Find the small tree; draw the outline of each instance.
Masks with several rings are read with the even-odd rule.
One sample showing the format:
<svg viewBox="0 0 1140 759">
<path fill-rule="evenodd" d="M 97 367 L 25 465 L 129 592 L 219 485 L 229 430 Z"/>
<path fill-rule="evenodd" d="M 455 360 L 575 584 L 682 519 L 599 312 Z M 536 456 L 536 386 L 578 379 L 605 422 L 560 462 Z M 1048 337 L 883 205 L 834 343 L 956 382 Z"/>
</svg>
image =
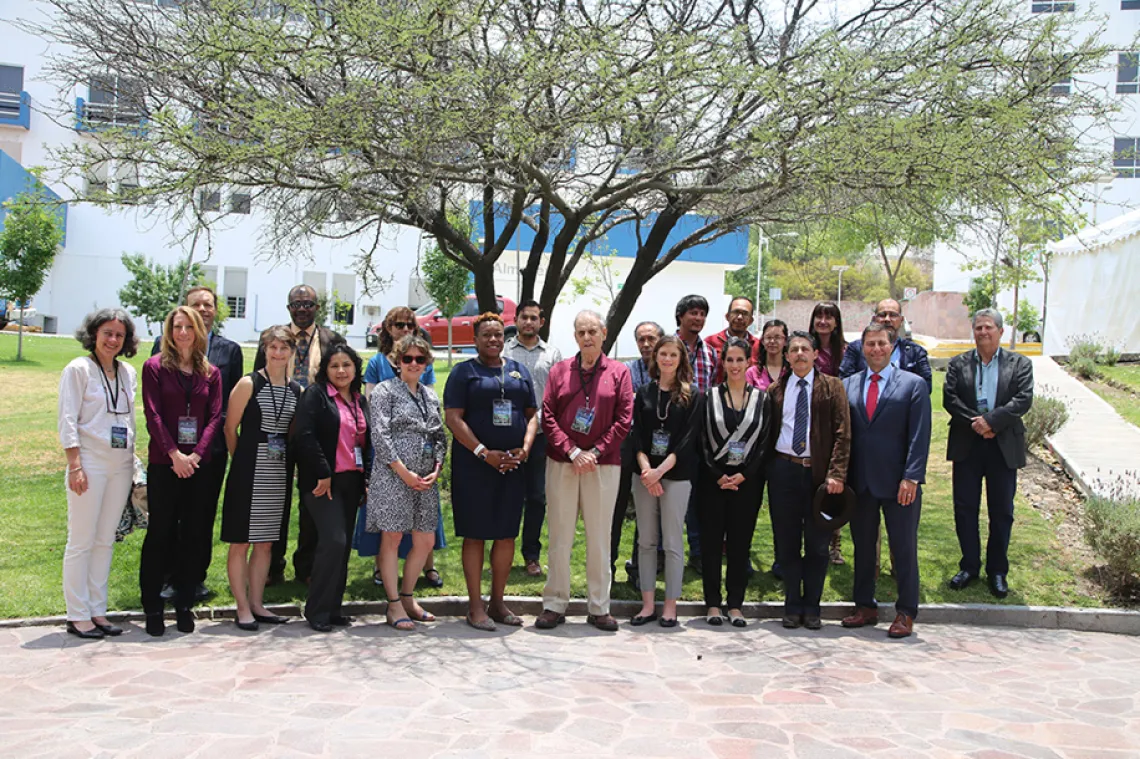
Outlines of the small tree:
<svg viewBox="0 0 1140 759">
<path fill-rule="evenodd" d="M 17 360 L 22 360 L 23 311 L 28 301 L 41 287 L 57 251 L 63 240 L 63 231 L 61 219 L 57 211 L 51 207 L 51 203 L 37 177 L 31 190 L 20 194 L 2 205 L 6 212 L 3 228 L 0 232 L 0 292 L 20 307 Z"/>
<path fill-rule="evenodd" d="M 995 306 L 991 281 L 988 277 L 976 277 L 971 279 L 969 290 L 963 297 L 963 303 L 967 309 L 971 319 L 977 311 Z"/>
<path fill-rule="evenodd" d="M 187 259 L 169 266 L 148 260 L 141 254 L 122 254 L 122 263 L 133 277 L 118 293 L 121 304 L 133 314 L 142 318 L 148 324 L 161 324 L 171 309 L 179 302 L 184 282 L 200 282 L 205 280 L 199 263 L 188 264 Z"/>
<path fill-rule="evenodd" d="M 470 280 L 470 271 L 448 255 L 437 245 L 432 245 L 425 252 L 420 263 L 420 272 L 427 292 L 448 322 L 448 367 L 452 366 L 452 350 L 453 336 L 452 327 L 453 317 L 458 314 L 466 303 Z"/>
</svg>

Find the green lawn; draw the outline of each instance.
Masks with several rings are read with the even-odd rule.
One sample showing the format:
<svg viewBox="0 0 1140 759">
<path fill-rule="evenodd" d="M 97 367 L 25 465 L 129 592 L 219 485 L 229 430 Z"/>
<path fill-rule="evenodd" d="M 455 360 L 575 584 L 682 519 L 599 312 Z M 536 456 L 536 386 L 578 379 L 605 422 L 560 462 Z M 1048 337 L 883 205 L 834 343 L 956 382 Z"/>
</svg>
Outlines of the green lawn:
<svg viewBox="0 0 1140 759">
<path fill-rule="evenodd" d="M 61 562 L 66 539 L 66 505 L 63 475 L 64 461 L 56 433 L 56 394 L 60 369 L 81 351 L 72 339 L 25 336 L 25 362 L 15 362 L 16 337 L 0 334 L 0 439 L 5 440 L 4 455 L 0 457 L 0 617 L 36 616 L 62 613 Z M 1056 538 L 1054 527 L 1019 498 L 1011 555 L 1011 603 L 1080 606 L 1105 605 L 1108 599 L 1083 593 L 1075 577 L 1085 568 L 1068 555 Z M 924 602 L 991 602 L 986 589 L 976 586 L 960 594 L 946 589 L 946 582 L 957 569 L 958 551 L 954 532 L 948 464 L 944 460 L 946 430 L 944 413 L 937 409 L 931 462 L 925 495 L 919 548 Z M 142 534 L 138 532 L 116 547 L 110 586 L 110 604 L 113 609 L 139 609 L 137 576 Z M 437 563 L 446 583 L 440 591 L 424 589 L 424 594 L 466 594 L 446 496 L 444 509 L 450 548 L 437 554 Z M 384 593 L 371 582 L 372 559 L 352 558 L 348 594 L 353 599 L 380 600 Z M 848 600 L 852 586 L 851 541 L 845 534 L 844 548 L 849 564 L 831 569 L 824 600 Z M 232 605 L 225 575 L 225 544 L 216 544 L 207 584 L 218 593 L 214 605 Z M 754 563 L 766 570 L 772 556 L 771 532 L 766 510 L 761 514 L 753 545 Z M 747 600 L 780 600 L 781 591 L 770 573 L 754 575 Z M 507 592 L 520 595 L 541 595 L 543 580 L 528 578 L 520 565 L 513 572 Z M 304 596 L 304 586 L 291 582 L 267 591 L 268 602 L 300 602 Z M 580 540 L 575 548 L 573 591 L 578 598 L 585 595 L 584 549 Z M 625 582 L 625 571 L 619 568 L 613 597 L 633 599 L 639 595 Z M 686 571 L 684 598 L 701 598 L 700 577 Z M 631 555 L 633 523 L 627 520 L 620 555 L 621 563 Z M 879 589 L 880 600 L 895 598 L 890 577 L 884 572 Z M 138 450 L 145 455 L 146 435 L 140 412 Z M 436 370 L 440 388 L 446 380 L 447 370 L 442 360 Z M 935 399 L 941 398 L 941 375 L 936 373 Z M 141 355 L 132 361 L 138 367 L 146 357 Z M 252 352 L 247 352 L 247 368 L 252 365 Z"/>
<path fill-rule="evenodd" d="M 1119 364 L 1114 366 L 1099 366 L 1098 371 L 1113 382 L 1126 386 L 1130 390 L 1123 390 L 1118 387 L 1099 382 L 1090 383 L 1090 387 L 1099 395 L 1107 401 L 1127 420 L 1140 427 L 1140 364 Z"/>
</svg>

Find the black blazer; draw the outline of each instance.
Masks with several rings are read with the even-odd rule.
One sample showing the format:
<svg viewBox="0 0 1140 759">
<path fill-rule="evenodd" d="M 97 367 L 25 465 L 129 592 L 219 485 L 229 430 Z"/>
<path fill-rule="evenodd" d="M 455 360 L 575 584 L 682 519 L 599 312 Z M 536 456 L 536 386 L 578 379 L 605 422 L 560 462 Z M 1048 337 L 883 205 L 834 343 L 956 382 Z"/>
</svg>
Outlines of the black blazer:
<svg viewBox="0 0 1140 759">
<path fill-rule="evenodd" d="M 345 342 L 345 338 L 341 335 L 323 326 L 317 326 L 317 334 L 322 356 L 326 355 L 329 349 L 333 344 Z M 259 345 L 255 358 L 253 370 L 256 371 L 265 367 L 266 360 L 263 348 Z"/>
<path fill-rule="evenodd" d="M 312 492 L 318 480 L 330 477 L 334 471 L 340 423 L 340 413 L 333 398 L 329 396 L 325 385 L 318 382 L 313 384 L 303 393 L 294 418 L 293 441 L 298 474 L 298 489 L 302 492 Z M 370 475 L 372 463 L 371 425 L 368 402 L 361 393 L 358 402 L 366 423 L 365 449 L 363 453 L 364 472 L 366 480 Z"/>
<path fill-rule="evenodd" d="M 240 346 L 235 342 L 215 333 L 210 338 L 207 360 L 219 370 L 222 384 L 222 419 L 224 424 L 227 412 L 229 396 L 239 380 L 244 376 L 244 357 Z M 228 455 L 224 435 L 216 435 L 211 448 L 213 455 Z M 161 350 L 161 335 L 155 338 L 151 355 L 157 355 Z"/>
<path fill-rule="evenodd" d="M 1034 385 L 1032 363 L 1026 356 L 1003 349 L 999 356 L 999 372 L 995 407 L 983 416 L 996 434 L 996 440 L 1007 467 L 1014 469 L 1026 466 L 1026 452 L 1025 429 L 1022 417 L 1032 406 Z M 982 438 L 971 428 L 971 420 L 978 415 L 976 385 L 977 349 L 959 355 L 949 361 L 943 392 L 943 406 L 950 415 L 947 457 L 952 462 L 964 461 Z"/>
</svg>

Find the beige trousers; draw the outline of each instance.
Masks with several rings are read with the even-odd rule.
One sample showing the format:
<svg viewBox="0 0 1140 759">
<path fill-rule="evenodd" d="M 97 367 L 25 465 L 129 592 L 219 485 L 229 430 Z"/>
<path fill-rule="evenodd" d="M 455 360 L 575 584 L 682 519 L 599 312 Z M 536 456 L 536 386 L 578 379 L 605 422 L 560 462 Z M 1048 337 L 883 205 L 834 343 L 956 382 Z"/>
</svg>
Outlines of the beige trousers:
<svg viewBox="0 0 1140 759">
<path fill-rule="evenodd" d="M 610 604 L 610 546 L 611 528 L 621 469 L 619 465 L 600 465 L 592 472 L 580 475 L 575 472 L 573 465 L 548 459 L 546 463 L 546 481 L 548 541 L 548 577 L 543 594 L 543 608 L 564 614 L 570 601 L 571 579 L 571 556 L 579 513 L 581 513 L 586 537 L 586 564 L 588 591 L 588 613 L 595 615 L 609 614 Z"/>
</svg>

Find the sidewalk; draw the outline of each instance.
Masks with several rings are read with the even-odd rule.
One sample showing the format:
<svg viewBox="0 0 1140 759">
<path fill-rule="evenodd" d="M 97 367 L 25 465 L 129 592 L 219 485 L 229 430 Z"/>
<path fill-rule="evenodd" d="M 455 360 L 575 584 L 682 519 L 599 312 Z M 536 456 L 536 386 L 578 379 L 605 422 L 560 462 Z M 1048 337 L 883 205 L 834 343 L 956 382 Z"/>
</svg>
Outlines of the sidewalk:
<svg viewBox="0 0 1140 759">
<path fill-rule="evenodd" d="M 39 757 L 422 757 L 598 756 L 819 758 L 1028 757 L 1108 759 L 1140 756 L 1140 639 L 1130 636 L 1072 632 L 918 625 L 914 638 L 888 641 L 884 625 L 854 632 L 829 623 L 820 632 L 782 630 L 775 620 L 738 630 L 684 618 L 676 629 L 622 627 L 617 634 L 598 633 L 576 617 L 549 633 L 526 628 L 480 634 L 453 617 L 400 634 L 371 617 L 344 631 L 319 635 L 300 622 L 246 634 L 229 622 L 202 622 L 195 634 L 151 639 L 135 624 L 119 639 L 85 642 L 64 634 L 61 626 L 0 630 L 0 723 L 6 756 Z"/>
<path fill-rule="evenodd" d="M 1050 447 L 1086 494 L 1105 494 L 1118 480 L 1131 486 L 1134 494 L 1140 496 L 1140 429 L 1126 421 L 1104 400 L 1048 357 L 1032 357 L 1036 395 L 1045 394 L 1064 399 L 1069 405 L 1069 421 L 1059 432 L 1048 440 Z"/>
</svg>

